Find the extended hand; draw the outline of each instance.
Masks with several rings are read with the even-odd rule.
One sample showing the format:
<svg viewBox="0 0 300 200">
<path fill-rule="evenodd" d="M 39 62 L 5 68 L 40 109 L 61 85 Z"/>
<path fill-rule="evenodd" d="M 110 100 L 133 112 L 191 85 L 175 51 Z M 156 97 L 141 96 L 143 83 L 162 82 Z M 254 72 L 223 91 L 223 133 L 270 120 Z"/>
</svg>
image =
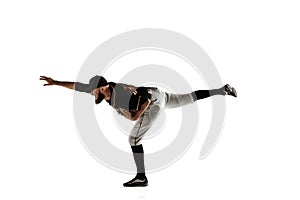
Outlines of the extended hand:
<svg viewBox="0 0 300 200">
<path fill-rule="evenodd" d="M 40 80 L 44 80 L 48 82 L 47 83 L 43 85 L 45 86 L 54 85 L 55 81 L 55 80 L 52 79 L 52 78 L 44 76 L 40 76 Z"/>
</svg>

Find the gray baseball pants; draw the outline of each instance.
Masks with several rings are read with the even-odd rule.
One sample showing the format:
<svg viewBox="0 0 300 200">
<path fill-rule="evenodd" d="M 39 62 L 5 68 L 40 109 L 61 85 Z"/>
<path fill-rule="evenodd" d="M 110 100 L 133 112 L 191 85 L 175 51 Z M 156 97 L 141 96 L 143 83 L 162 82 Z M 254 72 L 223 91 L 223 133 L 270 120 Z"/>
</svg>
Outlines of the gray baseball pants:
<svg viewBox="0 0 300 200">
<path fill-rule="evenodd" d="M 136 146 L 141 144 L 141 141 L 146 132 L 150 129 L 152 125 L 155 121 L 161 112 L 166 108 L 174 108 L 190 104 L 194 102 L 195 101 L 195 97 L 193 97 L 192 93 L 182 94 L 174 94 L 163 91 L 159 89 L 150 89 L 149 93 L 153 94 L 151 96 L 151 102 L 150 104 L 143 114 L 136 122 L 130 134 L 129 138 L 129 142 L 131 146 Z"/>
</svg>

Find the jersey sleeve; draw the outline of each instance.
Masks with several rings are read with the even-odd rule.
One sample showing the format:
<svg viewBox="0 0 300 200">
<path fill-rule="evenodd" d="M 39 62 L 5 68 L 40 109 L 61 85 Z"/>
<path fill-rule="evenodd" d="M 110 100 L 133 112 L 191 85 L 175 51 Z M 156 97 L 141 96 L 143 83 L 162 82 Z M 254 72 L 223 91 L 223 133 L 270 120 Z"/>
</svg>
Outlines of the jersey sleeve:
<svg viewBox="0 0 300 200">
<path fill-rule="evenodd" d="M 90 89 L 89 84 L 85 84 L 80 82 L 75 82 L 75 88 L 74 86 L 75 91 L 83 92 L 90 93 L 91 92 Z"/>
</svg>

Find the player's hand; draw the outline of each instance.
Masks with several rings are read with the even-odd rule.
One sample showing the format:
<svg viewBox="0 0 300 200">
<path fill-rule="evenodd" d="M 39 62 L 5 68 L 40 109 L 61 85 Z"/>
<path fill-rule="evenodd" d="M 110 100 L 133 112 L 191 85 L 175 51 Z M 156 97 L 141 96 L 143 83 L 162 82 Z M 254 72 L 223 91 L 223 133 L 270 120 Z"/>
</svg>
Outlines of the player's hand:
<svg viewBox="0 0 300 200">
<path fill-rule="evenodd" d="M 52 79 L 52 78 L 44 76 L 40 76 L 40 80 L 44 80 L 48 83 L 44 84 L 44 86 L 48 86 L 53 85 L 55 84 L 55 80 Z"/>
</svg>

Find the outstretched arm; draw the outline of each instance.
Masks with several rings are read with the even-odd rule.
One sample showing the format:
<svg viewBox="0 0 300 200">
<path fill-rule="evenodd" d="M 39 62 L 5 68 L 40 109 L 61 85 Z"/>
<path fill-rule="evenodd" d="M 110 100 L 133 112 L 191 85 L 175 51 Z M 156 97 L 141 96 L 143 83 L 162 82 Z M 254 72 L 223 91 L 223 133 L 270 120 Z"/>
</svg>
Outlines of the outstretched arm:
<svg viewBox="0 0 300 200">
<path fill-rule="evenodd" d="M 55 80 L 49 77 L 44 76 L 40 76 L 40 80 L 45 80 L 47 83 L 43 85 L 46 86 L 56 85 L 61 86 L 66 88 L 71 89 L 82 92 L 90 93 L 91 92 L 89 86 L 89 84 L 86 84 L 78 82 L 60 81 Z"/>
<path fill-rule="evenodd" d="M 58 81 L 53 79 L 49 77 L 44 76 L 40 76 L 40 80 L 45 80 L 47 83 L 43 85 L 46 86 L 56 85 L 71 89 L 74 89 L 75 84 L 74 82 L 62 81 Z"/>
</svg>

